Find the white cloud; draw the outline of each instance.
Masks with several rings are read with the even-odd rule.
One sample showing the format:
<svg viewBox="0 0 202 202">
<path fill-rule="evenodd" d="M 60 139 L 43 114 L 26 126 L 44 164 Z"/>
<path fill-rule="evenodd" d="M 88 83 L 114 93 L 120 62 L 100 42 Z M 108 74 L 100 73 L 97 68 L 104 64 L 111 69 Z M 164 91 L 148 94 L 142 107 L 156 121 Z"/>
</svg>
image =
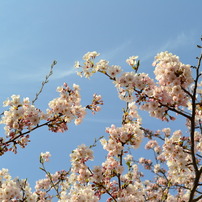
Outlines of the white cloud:
<svg viewBox="0 0 202 202">
<path fill-rule="evenodd" d="M 194 39 L 194 34 L 190 32 L 191 33 L 187 33 L 181 32 L 174 38 L 172 38 L 167 41 L 163 43 L 158 47 L 154 47 L 145 54 L 143 54 L 142 61 L 145 61 L 153 57 L 158 53 L 164 51 L 174 51 L 180 48 L 184 48 L 184 47 L 189 45 L 193 43 Z"/>
<path fill-rule="evenodd" d="M 174 38 L 172 38 L 157 47 L 153 47 L 149 50 L 141 54 L 138 54 L 141 56 L 141 60 L 142 62 L 152 58 L 159 52 L 168 50 L 169 51 L 173 51 L 179 48 L 182 48 L 192 43 L 193 43 L 195 37 L 193 32 L 187 33 L 181 32 Z M 14 80 L 33 81 L 42 81 L 48 73 L 49 71 L 50 70 L 46 67 L 42 66 L 42 67 L 36 69 L 31 72 L 30 70 L 26 71 L 17 71 L 12 74 L 12 76 Z M 115 59 L 126 51 L 134 42 L 130 40 L 127 40 L 127 41 L 112 49 L 102 53 L 101 54 L 102 59 L 113 60 Z M 64 69 L 57 68 L 58 63 L 54 69 L 54 73 L 50 78 L 54 80 L 59 79 L 70 76 L 71 75 L 76 75 L 76 70 L 70 65 L 65 64 L 59 65 L 65 67 Z"/>
<path fill-rule="evenodd" d="M 163 43 L 162 47 L 159 48 L 159 51 L 172 50 L 174 50 L 190 44 L 193 40 L 192 41 L 192 36 L 189 34 L 186 35 L 183 31 L 182 33 L 181 33 L 173 39 L 171 39 L 164 44 Z"/>
<path fill-rule="evenodd" d="M 108 58 L 106 59 L 111 60 L 113 59 L 124 52 L 129 47 L 132 42 L 133 41 L 130 40 L 126 41 L 120 45 L 110 50 L 103 53 L 101 53 L 101 56 L 104 58 Z"/>
<path fill-rule="evenodd" d="M 25 72 L 21 71 L 18 71 L 14 74 L 13 72 L 12 76 L 14 80 L 32 81 L 36 82 L 40 82 L 45 79 L 45 76 L 48 75 L 49 71 L 49 69 L 42 67 L 35 70 L 33 72 L 29 71 Z M 76 75 L 76 72 L 74 68 L 73 67 L 67 68 L 60 70 L 62 69 L 57 69 L 57 67 L 56 67 L 54 68 L 53 69 L 53 75 L 51 75 L 50 79 L 54 80 L 63 78 L 74 74 Z"/>
<path fill-rule="evenodd" d="M 53 74 L 53 79 L 60 79 L 74 74 L 75 75 L 76 75 L 76 71 L 74 67 L 70 68 L 66 68 L 66 70 L 59 71 L 55 71 Z"/>
</svg>

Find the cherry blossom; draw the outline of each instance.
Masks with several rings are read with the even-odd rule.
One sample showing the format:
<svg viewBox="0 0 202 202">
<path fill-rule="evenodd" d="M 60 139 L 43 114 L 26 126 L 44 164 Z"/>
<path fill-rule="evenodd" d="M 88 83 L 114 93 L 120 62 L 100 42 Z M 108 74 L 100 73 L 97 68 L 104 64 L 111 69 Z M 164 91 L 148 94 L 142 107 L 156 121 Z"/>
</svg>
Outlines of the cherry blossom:
<svg viewBox="0 0 202 202">
<path fill-rule="evenodd" d="M 93 202 L 102 200 L 105 195 L 108 202 L 140 201 L 138 202 L 149 201 L 153 202 L 160 201 L 202 201 L 202 193 L 201 189 L 202 181 L 202 107 L 201 100 L 202 96 L 200 67 L 202 55 L 198 58 L 198 65 L 194 66 L 182 63 L 179 57 L 166 51 L 157 54 L 153 63 L 154 68 L 155 80 L 145 73 L 139 73 L 140 62 L 137 56 L 131 56 L 125 61 L 131 66 L 133 70 L 125 73 L 123 68 L 117 65 L 110 65 L 109 61 L 101 59 L 97 62 L 97 58 L 100 54 L 94 51 L 86 53 L 83 57 L 84 63 L 76 61 L 77 75 L 89 78 L 96 73 L 103 74 L 110 79 L 118 92 L 118 97 L 124 102 L 120 124 L 113 124 L 105 129 L 106 134 L 89 146 L 82 144 L 76 147 L 70 155 L 71 168 L 51 173 L 45 168 L 51 156 L 49 151 L 40 154 L 40 169 L 44 172 L 45 177 L 37 181 L 33 192 L 27 180 L 13 179 L 6 168 L 0 169 L 0 201 L 51 201 L 56 198 L 61 202 L 67 201 L 72 202 L 88 201 Z M 17 144 L 24 148 L 30 141 L 29 137 L 31 132 L 42 126 L 48 126 L 48 129 L 54 132 L 65 132 L 68 128 L 67 124 L 73 121 L 77 125 L 81 123 L 85 116 L 87 108 L 94 114 L 100 110 L 103 103 L 101 95 L 94 94 L 91 103 L 84 108 L 81 104 L 80 87 L 74 83 L 72 89 L 66 83 L 56 89 L 60 96 L 50 101 L 46 113 L 35 107 L 33 102 L 31 103 L 28 98 L 21 99 L 20 95 L 13 95 L 4 102 L 4 107 L 10 108 L 3 113 L 0 123 L 5 125 L 6 138 L 0 138 L 0 154 L 2 155 L 7 151 L 17 151 Z M 157 128 L 155 132 L 144 127 L 144 121 L 140 115 L 140 109 L 148 112 L 150 116 L 159 119 L 158 121 L 175 121 L 178 116 L 184 119 L 186 130 L 178 129 L 174 131 L 169 128 Z M 96 164 L 93 148 L 97 145 L 99 140 L 106 153 L 101 164 Z"/>
</svg>

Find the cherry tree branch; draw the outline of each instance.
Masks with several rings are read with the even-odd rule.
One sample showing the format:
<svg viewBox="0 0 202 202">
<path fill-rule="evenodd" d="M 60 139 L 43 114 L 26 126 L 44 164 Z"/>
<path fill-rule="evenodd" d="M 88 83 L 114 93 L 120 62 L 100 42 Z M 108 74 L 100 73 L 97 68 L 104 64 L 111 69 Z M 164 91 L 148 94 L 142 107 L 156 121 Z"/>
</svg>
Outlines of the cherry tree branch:
<svg viewBox="0 0 202 202">
<path fill-rule="evenodd" d="M 194 194 L 198 186 L 199 181 L 202 171 L 202 167 L 199 171 L 198 168 L 197 163 L 195 155 L 195 138 L 194 140 L 195 134 L 195 126 L 196 108 L 196 100 L 197 88 L 198 82 L 200 75 L 199 69 L 200 69 L 201 62 L 202 58 L 202 53 L 198 59 L 198 64 L 196 68 L 196 79 L 194 81 L 194 85 L 192 101 L 192 109 L 191 126 L 190 130 L 191 146 L 191 153 L 193 165 L 195 172 L 195 177 L 194 184 L 191 191 L 189 199 L 189 202 L 191 202 L 193 200 L 194 196 Z"/>
</svg>

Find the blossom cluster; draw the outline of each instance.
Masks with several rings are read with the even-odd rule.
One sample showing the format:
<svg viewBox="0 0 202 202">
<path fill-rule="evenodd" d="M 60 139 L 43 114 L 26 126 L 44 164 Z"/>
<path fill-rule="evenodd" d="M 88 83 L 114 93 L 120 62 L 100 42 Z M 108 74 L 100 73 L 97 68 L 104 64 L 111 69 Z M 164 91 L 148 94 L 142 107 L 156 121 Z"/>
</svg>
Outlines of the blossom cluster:
<svg viewBox="0 0 202 202">
<path fill-rule="evenodd" d="M 40 161 L 43 162 L 48 162 L 49 161 L 51 156 L 50 152 L 44 152 L 46 153 L 41 153 L 40 157 Z"/>
<path fill-rule="evenodd" d="M 61 200 L 60 198 L 59 202 L 81 202 L 79 201 L 87 202 L 87 201 L 91 202 L 95 202 L 99 201 L 99 198 L 97 197 L 92 189 L 92 186 L 90 185 L 75 185 L 70 191 L 68 195 L 67 196 L 65 191 L 64 190 L 61 194 Z"/>
<path fill-rule="evenodd" d="M 83 69 L 78 73 L 81 77 L 82 75 L 88 78 L 97 72 L 103 73 L 113 80 L 119 94 L 119 98 L 128 102 L 133 102 L 136 98 L 136 102 L 141 106 L 141 110 L 145 110 L 149 112 L 151 116 L 164 120 L 168 121 L 169 119 L 173 120 L 176 119 L 172 116 L 168 115 L 168 106 L 172 108 L 186 107 L 190 97 L 188 96 L 186 92 L 188 88 L 193 81 L 190 65 L 186 65 L 181 62 L 177 56 L 167 52 L 162 52 L 157 55 L 153 64 L 155 67 L 154 73 L 158 82 L 159 83 L 155 84 L 154 80 L 149 77 L 148 74 L 142 73 L 137 73 L 137 69 L 135 69 L 136 71 L 129 72 L 125 72 L 120 75 L 122 69 L 118 66 L 109 66 L 109 62 L 103 59 L 95 63 L 95 58 L 101 54 L 95 52 L 89 52 L 82 57 L 85 61 L 82 67 L 78 61 L 74 67 Z M 137 60 L 138 56 L 132 56 L 125 61 L 133 68 L 139 68 L 136 66 L 139 65 Z"/>
<path fill-rule="evenodd" d="M 97 112 L 101 110 L 101 107 L 98 105 L 103 105 L 103 101 L 101 95 L 94 94 L 93 96 L 92 103 L 91 104 L 86 106 L 86 108 L 90 109 L 94 115 L 95 112 Z"/>
<path fill-rule="evenodd" d="M 117 127 L 114 125 L 113 125 L 109 128 L 106 129 L 106 132 L 110 134 L 109 140 L 107 141 L 104 139 L 101 140 L 101 142 L 104 148 L 105 149 L 109 152 L 108 155 L 111 156 L 115 156 L 120 155 L 122 150 L 123 150 L 125 144 L 128 144 L 135 148 L 137 148 L 139 147 L 143 137 L 143 132 L 140 128 L 140 126 L 134 123 L 129 123 L 125 124 L 121 127 Z"/>
<path fill-rule="evenodd" d="M 56 98 L 49 102 L 49 108 L 51 108 L 47 110 L 48 117 L 47 121 L 51 121 L 49 125 L 48 125 L 50 130 L 54 132 L 63 132 L 68 129 L 66 124 L 74 120 L 74 123 L 77 125 L 81 123 L 86 113 L 85 108 L 86 107 L 82 107 L 80 103 L 81 99 L 79 91 L 80 90 L 78 85 L 74 84 L 72 90 L 65 82 L 64 85 L 57 88 L 57 92 L 61 93 L 60 94 L 60 97 Z"/>
<path fill-rule="evenodd" d="M 189 100 L 189 96 L 188 96 L 186 91 L 193 81 L 190 65 L 186 65 L 180 62 L 179 57 L 171 53 L 165 52 L 158 53 L 153 64 L 155 67 L 154 73 L 155 73 L 159 86 L 155 86 L 155 87 L 152 93 L 153 97 L 153 101 L 156 101 L 162 105 L 172 106 L 173 107 L 177 107 L 181 106 L 186 107 Z"/>
<path fill-rule="evenodd" d="M 30 130 L 40 122 L 40 120 L 45 119 L 45 114 L 30 103 L 29 98 L 24 98 L 22 102 L 19 95 L 13 95 L 12 94 L 11 99 L 7 99 L 4 103 L 4 107 L 10 106 L 9 110 L 4 112 L 4 116 L 2 118 L 0 123 L 6 125 L 4 128 L 7 135 L 11 137 L 15 137 L 15 131 L 21 132 L 24 129 Z"/>
<path fill-rule="evenodd" d="M 61 192 L 62 192 L 61 187 L 63 190 L 65 186 L 66 190 L 69 187 L 68 180 L 67 176 L 68 172 L 64 170 L 60 170 L 62 171 L 58 171 L 53 174 L 50 174 L 48 171 L 45 179 L 41 179 L 36 182 L 35 188 L 35 192 L 33 192 L 37 195 L 38 199 L 36 200 L 41 201 L 49 201 L 51 202 L 54 197 L 52 194 L 49 194 L 49 191 L 54 189 L 57 193 L 58 195 L 60 191 Z M 42 170 L 46 172 L 45 168 L 41 168 Z M 58 197 L 60 198 L 59 195 Z"/>
<path fill-rule="evenodd" d="M 1 119 L 0 124 L 5 124 L 4 131 L 5 129 L 6 136 L 9 140 L 9 142 L 14 141 L 14 146 L 8 149 L 9 144 L 3 145 L 5 146 L 0 149 L 2 149 L 1 153 L 3 154 L 4 152 L 9 150 L 15 152 L 16 152 L 16 144 L 18 144 L 22 147 L 24 148 L 30 140 L 29 139 L 29 134 L 27 133 L 23 134 L 23 130 L 30 131 L 34 128 L 39 124 L 41 120 L 45 120 L 47 117 L 45 113 L 38 109 L 33 105 L 30 103 L 29 98 L 25 98 L 22 100 L 20 99 L 20 95 L 13 95 L 12 94 L 11 99 L 7 99 L 4 103 L 4 107 L 5 107 L 9 106 L 9 110 L 5 111 L 4 110 L 4 114 Z M 1 143 L 5 141 L 2 137 Z"/>
<path fill-rule="evenodd" d="M 164 156 L 166 161 L 169 168 L 168 175 L 168 179 L 174 184 L 185 184 L 186 187 L 191 187 L 192 185 L 192 180 L 190 179 L 194 178 L 193 174 L 194 174 L 192 171 L 193 167 L 191 164 L 191 158 L 190 154 L 187 153 L 185 148 L 186 148 L 184 143 L 187 138 L 183 138 L 182 133 L 180 130 L 174 132 L 172 136 L 170 138 L 166 138 L 163 147 L 163 151 L 162 155 Z M 186 178 L 183 176 L 187 176 Z"/>
<path fill-rule="evenodd" d="M 93 75 L 93 74 L 97 72 L 101 72 L 107 75 L 112 79 L 116 79 L 115 78 L 122 70 L 120 66 L 114 65 L 110 66 L 109 63 L 109 61 L 101 59 L 101 60 L 96 63 L 94 61 L 95 58 L 100 55 L 100 54 L 95 51 L 91 52 L 89 52 L 84 55 L 83 58 L 84 62 L 83 67 L 77 60 L 75 63 L 75 68 L 79 69 L 79 68 L 83 69 L 81 71 L 77 71 L 77 74 L 82 77 L 83 76 L 87 78 L 88 78 Z"/>
<path fill-rule="evenodd" d="M 10 99 L 7 99 L 4 103 L 4 107 L 10 106 L 8 110 L 4 111 L 2 118 L 1 116 L 0 124 L 5 124 L 5 128 L 6 138 L 0 138 L 0 155 L 4 154 L 6 151 L 10 151 L 17 152 L 17 144 L 24 148 L 30 141 L 29 137 L 29 133 L 34 130 L 42 126 L 47 125 L 50 131 L 56 132 L 63 132 L 68 129 L 67 123 L 74 121 L 75 125 L 77 125 L 81 123 L 86 114 L 86 109 L 90 109 L 94 113 L 100 111 L 101 108 L 100 105 L 103 105 L 102 97 L 94 93 L 92 103 L 83 108 L 80 102 L 81 102 L 80 89 L 78 85 L 74 84 L 72 90 L 65 82 L 64 85 L 57 88 L 57 90 L 60 94 L 60 96 L 54 99 L 49 102 L 49 107 L 46 111 L 46 113 L 35 107 L 29 100 L 29 98 L 20 99 L 20 95 L 12 95 Z M 43 121 L 43 123 L 40 122 Z"/>
<path fill-rule="evenodd" d="M 0 170 L 0 201 L 4 202 L 9 201 L 14 201 L 12 202 L 19 201 L 25 201 L 36 202 L 37 200 L 37 194 L 32 192 L 27 180 L 12 179 L 8 171 L 9 170 L 2 168 L 4 169 Z"/>
<path fill-rule="evenodd" d="M 86 162 L 89 160 L 93 161 L 92 160 L 94 159 L 93 155 L 93 151 L 90 148 L 83 144 L 83 145 L 78 146 L 77 149 L 73 150 L 74 151 L 70 154 L 72 167 L 72 171 L 79 174 L 77 180 L 82 183 L 89 177 L 86 176 L 90 176 L 90 174 L 85 163 Z"/>
<path fill-rule="evenodd" d="M 83 200 L 84 201 L 90 201 L 94 202 L 98 201 L 98 197 L 95 196 L 92 187 L 89 183 L 89 181 L 91 174 L 86 164 L 85 163 L 89 160 L 93 161 L 92 160 L 94 159 L 93 155 L 93 151 L 90 148 L 83 144 L 83 145 L 78 146 L 75 150 L 73 150 L 71 154 L 70 154 L 72 167 L 71 168 L 71 172 L 72 172 L 68 179 L 68 183 L 71 184 L 71 187 L 66 186 L 68 185 L 63 184 L 63 190 L 61 194 L 61 198 L 60 200 L 61 202 L 66 201 L 70 201 L 70 202 Z"/>
<path fill-rule="evenodd" d="M 101 185 L 106 189 L 102 189 L 102 193 L 111 188 L 113 191 L 113 197 L 117 198 L 118 194 L 117 183 L 111 181 L 115 176 L 119 179 L 119 183 L 125 183 L 130 184 L 129 182 L 130 180 L 126 177 L 125 179 L 124 177 L 120 178 L 124 172 L 124 168 L 123 164 L 118 160 L 123 158 L 124 151 L 126 145 L 129 145 L 135 149 L 139 147 L 142 141 L 143 137 L 143 132 L 140 127 L 141 119 L 137 111 L 137 107 L 134 102 L 127 104 L 127 108 L 124 112 L 123 117 L 122 127 L 116 127 L 115 125 L 111 125 L 111 127 L 106 128 L 106 132 L 110 135 L 107 141 L 104 137 L 100 141 L 103 147 L 108 153 L 106 160 L 102 165 L 102 167 L 96 167 L 93 171 L 93 179 L 99 186 Z M 128 195 L 125 193 L 123 198 L 127 199 Z M 127 194 L 131 195 L 131 191 Z"/>
<path fill-rule="evenodd" d="M 138 74 L 134 72 L 124 72 L 120 77 L 116 78 L 116 81 L 114 81 L 115 87 L 117 87 L 118 92 L 119 94 L 119 98 L 127 102 L 133 102 L 135 99 L 136 93 L 134 92 L 138 91 L 140 92 L 144 91 L 148 92 L 153 88 L 154 84 L 153 80 L 150 78 L 149 77 L 147 74 L 143 73 Z M 145 99 L 145 97 L 141 95 L 140 97 L 139 95 L 139 101 L 141 101 Z"/>
<path fill-rule="evenodd" d="M 160 85 L 164 86 L 168 85 L 179 86 L 179 85 L 185 88 L 189 86 L 193 81 L 190 65 L 186 65 L 180 62 L 179 57 L 175 55 L 166 51 L 167 52 L 162 52 L 156 55 L 155 60 L 152 65 L 156 67 L 155 68 L 154 72 L 158 81 Z"/>
</svg>

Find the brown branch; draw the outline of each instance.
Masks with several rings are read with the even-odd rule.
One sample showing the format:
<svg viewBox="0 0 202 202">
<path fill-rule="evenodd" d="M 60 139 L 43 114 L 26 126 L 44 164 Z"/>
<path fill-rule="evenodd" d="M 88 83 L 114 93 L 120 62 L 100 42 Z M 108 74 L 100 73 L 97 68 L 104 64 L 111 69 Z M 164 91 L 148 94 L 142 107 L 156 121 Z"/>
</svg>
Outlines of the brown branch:
<svg viewBox="0 0 202 202">
<path fill-rule="evenodd" d="M 49 124 L 49 123 L 53 121 L 54 120 L 51 120 L 43 124 L 39 125 L 38 125 L 30 130 L 23 133 L 21 131 L 19 135 L 10 140 L 8 140 L 8 141 L 1 144 L 0 145 L 1 146 L 6 146 L 4 145 L 8 144 L 12 142 L 15 142 L 15 140 L 27 134 L 28 134 L 33 131 L 36 130 L 36 129 Z"/>
<path fill-rule="evenodd" d="M 193 165 L 195 172 L 195 178 L 193 187 L 190 194 L 189 201 L 189 202 L 193 201 L 195 192 L 198 186 L 198 184 L 202 171 L 202 167 L 199 171 L 198 168 L 197 163 L 195 155 L 195 142 L 194 137 L 195 129 L 195 125 L 196 107 L 196 100 L 197 88 L 198 82 L 200 75 L 199 71 L 201 63 L 202 57 L 202 53 L 198 59 L 198 64 L 196 68 L 196 79 L 194 81 L 195 85 L 194 85 L 192 101 L 192 111 L 190 135 L 191 141 L 191 153 Z"/>
</svg>

